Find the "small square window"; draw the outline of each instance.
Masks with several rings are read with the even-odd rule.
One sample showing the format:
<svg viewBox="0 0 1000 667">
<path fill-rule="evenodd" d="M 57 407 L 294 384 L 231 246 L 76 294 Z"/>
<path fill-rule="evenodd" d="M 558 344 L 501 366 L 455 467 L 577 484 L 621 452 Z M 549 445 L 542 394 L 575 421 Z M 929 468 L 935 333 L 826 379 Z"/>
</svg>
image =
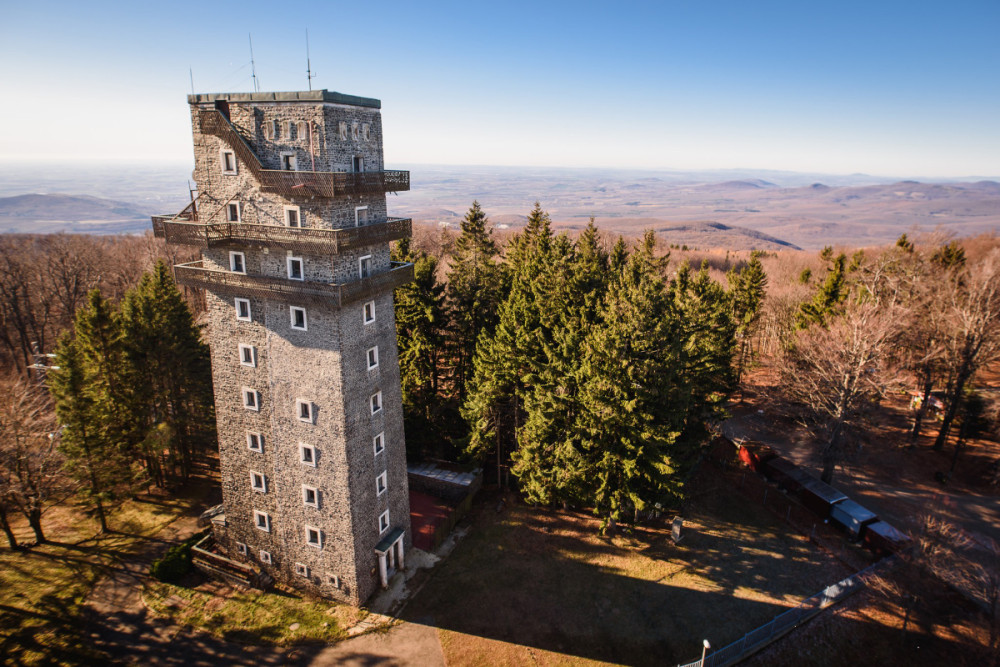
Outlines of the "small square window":
<svg viewBox="0 0 1000 667">
<path fill-rule="evenodd" d="M 257 363 L 256 354 L 256 349 L 253 345 L 239 344 L 239 356 L 241 365 L 252 367 L 256 367 Z"/>
<path fill-rule="evenodd" d="M 289 171 L 297 171 L 297 159 L 295 153 L 281 153 L 281 160 L 282 170 Z"/>
<path fill-rule="evenodd" d="M 361 206 L 359 207 L 355 207 L 355 222 L 356 226 L 365 226 L 368 222 L 368 206 Z"/>
<path fill-rule="evenodd" d="M 299 563 L 295 563 L 295 573 L 299 576 L 309 578 L 309 568 L 305 564 Z"/>
<path fill-rule="evenodd" d="M 228 150 L 221 150 L 221 165 L 222 173 L 231 175 L 237 173 L 236 159 L 234 151 Z"/>
<path fill-rule="evenodd" d="M 227 222 L 235 222 L 237 223 L 241 221 L 241 212 L 239 203 L 232 202 L 228 203 L 226 208 L 227 212 Z"/>
<path fill-rule="evenodd" d="M 372 370 L 378 367 L 379 361 L 378 354 L 378 350 L 377 346 L 367 349 L 367 364 L 368 370 Z"/>
<path fill-rule="evenodd" d="M 373 444 L 374 454 L 377 455 L 381 453 L 384 449 L 384 434 L 380 433 L 373 438 Z"/>
<path fill-rule="evenodd" d="M 266 483 L 265 476 L 261 473 L 254 471 L 250 471 L 251 486 L 253 490 L 263 493 L 266 493 Z"/>
<path fill-rule="evenodd" d="M 271 528 L 271 524 L 270 517 L 267 513 L 254 510 L 254 521 L 257 528 L 265 532 L 270 532 Z"/>
<path fill-rule="evenodd" d="M 308 525 L 304 527 L 307 544 L 318 548 L 322 548 L 322 532 L 317 528 Z"/>
<path fill-rule="evenodd" d="M 309 401 L 302 399 L 298 399 L 296 402 L 296 412 L 299 420 L 308 423 L 312 423 L 314 417 L 313 404 Z"/>
<path fill-rule="evenodd" d="M 291 227 L 301 227 L 301 212 L 299 206 L 284 206 L 284 217 L 286 226 Z"/>
<path fill-rule="evenodd" d="M 375 301 L 369 301 L 364 304 L 363 311 L 363 324 L 369 324 L 375 321 Z"/>
<path fill-rule="evenodd" d="M 299 444 L 300 456 L 300 461 L 305 464 L 314 467 L 317 465 L 317 453 L 314 446 L 301 443 Z"/>
<path fill-rule="evenodd" d="M 379 529 L 380 534 L 384 533 L 389 527 L 389 511 L 387 510 L 381 514 L 378 521 Z"/>
<path fill-rule="evenodd" d="M 239 321 L 251 321 L 251 311 L 249 299 L 235 298 L 235 304 L 236 316 Z"/>
<path fill-rule="evenodd" d="M 246 556 L 248 552 L 247 545 L 243 543 L 237 543 L 237 548 L 240 555 L 245 556 Z"/>
<path fill-rule="evenodd" d="M 236 273 L 246 274 L 246 270 L 245 257 L 244 253 L 232 251 L 229 253 L 230 265 L 230 270 Z"/>
<path fill-rule="evenodd" d="M 387 472 L 382 472 L 376 479 L 376 489 L 377 495 L 382 495 L 386 491 L 387 487 Z"/>
<path fill-rule="evenodd" d="M 260 405 L 259 395 L 257 391 L 250 388 L 244 387 L 242 391 L 244 407 L 249 410 L 259 411 Z"/>
<path fill-rule="evenodd" d="M 303 265 L 303 260 L 298 257 L 287 257 L 287 268 L 288 278 L 294 280 L 304 280 Z"/>
<path fill-rule="evenodd" d="M 315 487 L 311 487 L 306 485 L 302 485 L 302 496 L 304 505 L 318 508 L 319 504 L 318 499 L 319 498 L 318 491 Z"/>
<path fill-rule="evenodd" d="M 359 258 L 359 277 L 363 279 L 370 277 L 372 268 L 372 258 L 370 254 Z"/>
<path fill-rule="evenodd" d="M 381 390 L 371 396 L 370 402 L 371 414 L 375 414 L 379 412 L 382 408 L 382 399 Z"/>
<path fill-rule="evenodd" d="M 307 331 L 307 321 L 306 310 L 302 307 L 290 307 L 290 324 L 291 328 L 296 330 Z"/>
<path fill-rule="evenodd" d="M 261 434 L 257 432 L 247 432 L 247 446 L 251 451 L 262 452 L 263 438 Z"/>
<path fill-rule="evenodd" d="M 335 575 L 330 575 L 328 579 L 330 585 L 336 588 L 340 589 L 340 578 Z"/>
<path fill-rule="evenodd" d="M 272 562 L 271 554 L 267 551 L 261 550 L 259 554 L 261 562 L 265 564 L 271 564 Z"/>
</svg>

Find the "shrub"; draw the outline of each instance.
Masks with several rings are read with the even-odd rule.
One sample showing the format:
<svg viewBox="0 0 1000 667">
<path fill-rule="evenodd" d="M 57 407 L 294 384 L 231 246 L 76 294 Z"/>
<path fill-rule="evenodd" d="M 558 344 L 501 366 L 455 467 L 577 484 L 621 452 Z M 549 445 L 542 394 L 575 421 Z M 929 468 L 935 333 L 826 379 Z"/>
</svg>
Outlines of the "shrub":
<svg viewBox="0 0 1000 667">
<path fill-rule="evenodd" d="M 168 583 L 175 582 L 191 570 L 191 542 L 186 542 L 170 548 L 163 557 L 155 561 L 150 568 L 150 575 L 160 581 Z"/>
</svg>

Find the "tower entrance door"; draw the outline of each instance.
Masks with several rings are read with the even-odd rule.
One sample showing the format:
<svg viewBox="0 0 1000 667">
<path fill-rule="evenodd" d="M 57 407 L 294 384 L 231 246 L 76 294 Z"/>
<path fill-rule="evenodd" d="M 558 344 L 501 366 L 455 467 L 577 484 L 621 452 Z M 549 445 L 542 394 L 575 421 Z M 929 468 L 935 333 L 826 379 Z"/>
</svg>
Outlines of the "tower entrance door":
<svg viewBox="0 0 1000 667">
<path fill-rule="evenodd" d="M 404 569 L 404 546 L 403 542 L 404 532 L 401 528 L 396 528 L 391 531 L 376 545 L 375 550 L 378 560 L 381 587 L 385 588 L 396 571 Z"/>
</svg>

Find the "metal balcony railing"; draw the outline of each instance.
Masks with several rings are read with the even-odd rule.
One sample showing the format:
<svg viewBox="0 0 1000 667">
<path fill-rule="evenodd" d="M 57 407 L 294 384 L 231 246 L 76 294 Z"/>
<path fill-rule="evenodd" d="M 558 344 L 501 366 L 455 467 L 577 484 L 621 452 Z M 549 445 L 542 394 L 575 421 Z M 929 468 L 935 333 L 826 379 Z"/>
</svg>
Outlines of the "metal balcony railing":
<svg viewBox="0 0 1000 667">
<path fill-rule="evenodd" d="M 165 239 L 167 243 L 196 246 L 205 248 L 219 246 L 250 246 L 267 247 L 335 254 L 365 246 L 391 242 L 411 235 L 412 221 L 408 218 L 387 218 L 386 221 L 362 226 L 337 229 L 304 228 L 236 222 L 203 223 L 191 222 L 189 218 L 162 216 L 152 216 L 154 235 Z"/>
<path fill-rule="evenodd" d="M 283 278 L 242 274 L 205 267 L 202 261 L 174 266 L 175 281 L 182 285 L 240 296 L 252 296 L 260 298 L 281 298 L 290 302 L 317 301 L 338 307 L 374 296 L 412 281 L 414 276 L 412 263 L 393 262 L 389 271 L 348 283 L 334 284 L 292 280 Z"/>
<path fill-rule="evenodd" d="M 373 194 L 409 190 L 409 172 L 393 170 L 370 172 L 330 172 L 292 171 L 265 169 L 259 158 L 241 134 L 221 112 L 215 109 L 203 109 L 198 112 L 199 125 L 202 133 L 218 137 L 232 148 L 240 162 L 248 169 L 259 183 L 262 191 L 288 195 L 298 194 L 330 198 L 345 195 Z"/>
</svg>

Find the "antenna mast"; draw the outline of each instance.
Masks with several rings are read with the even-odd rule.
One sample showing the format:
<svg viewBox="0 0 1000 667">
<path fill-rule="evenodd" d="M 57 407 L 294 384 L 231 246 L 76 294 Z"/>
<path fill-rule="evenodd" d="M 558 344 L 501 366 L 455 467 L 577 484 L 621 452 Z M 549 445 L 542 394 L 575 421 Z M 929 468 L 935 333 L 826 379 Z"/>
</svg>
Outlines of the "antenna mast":
<svg viewBox="0 0 1000 667">
<path fill-rule="evenodd" d="M 256 77 L 254 60 L 252 46 L 252 36 L 248 34 L 249 43 L 250 49 L 252 77 L 254 92 L 259 92 L 258 78 Z"/>
<path fill-rule="evenodd" d="M 191 90 L 192 94 L 195 94 L 195 92 L 193 80 L 193 68 L 189 66 L 189 73 L 191 86 Z"/>
<path fill-rule="evenodd" d="M 309 44 L 308 29 L 306 29 L 306 36 L 307 58 L 307 76 L 309 91 L 313 90 L 311 89 L 311 82 L 315 75 L 311 71 L 310 57 L 309 48 Z"/>
</svg>

